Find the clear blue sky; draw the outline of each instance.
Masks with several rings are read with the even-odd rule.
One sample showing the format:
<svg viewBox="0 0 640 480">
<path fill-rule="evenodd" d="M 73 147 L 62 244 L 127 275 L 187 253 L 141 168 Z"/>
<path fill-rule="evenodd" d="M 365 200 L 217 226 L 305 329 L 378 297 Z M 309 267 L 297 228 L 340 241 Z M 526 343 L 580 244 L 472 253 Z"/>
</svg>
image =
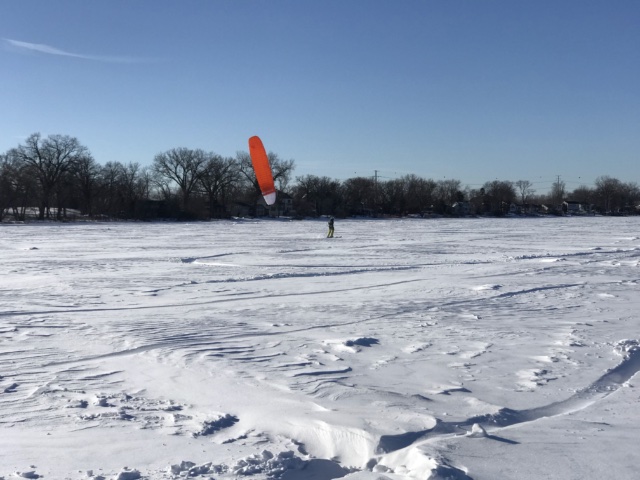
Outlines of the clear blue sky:
<svg viewBox="0 0 640 480">
<path fill-rule="evenodd" d="M 269 151 L 296 162 L 295 176 L 310 174 L 342 179 L 360 175 L 393 178 L 409 173 L 435 179 L 457 179 L 474 188 L 489 180 L 529 180 L 543 194 L 559 174 L 569 190 L 605 175 L 640 183 L 640 0 L 207 0 L 50 0 L 1 0 L 0 5 L 0 153 L 18 145 L 31 133 L 71 135 L 88 147 L 99 164 L 114 161 L 150 164 L 156 154 L 175 147 L 201 148 L 227 157 L 248 149 L 248 137 L 258 134 Z"/>
</svg>

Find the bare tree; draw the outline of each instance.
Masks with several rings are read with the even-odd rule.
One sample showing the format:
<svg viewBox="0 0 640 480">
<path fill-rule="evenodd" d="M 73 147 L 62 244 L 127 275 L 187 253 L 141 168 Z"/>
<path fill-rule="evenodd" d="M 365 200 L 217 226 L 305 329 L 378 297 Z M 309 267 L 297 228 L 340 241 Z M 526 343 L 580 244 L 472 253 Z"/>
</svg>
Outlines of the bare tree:
<svg viewBox="0 0 640 480">
<path fill-rule="evenodd" d="M 413 175 L 408 175 L 404 177 L 407 200 L 406 198 L 408 212 L 417 214 L 423 212 L 433 205 L 435 193 L 437 189 L 437 183 L 431 179 L 426 179 Z"/>
<path fill-rule="evenodd" d="M 435 194 L 436 206 L 437 210 L 441 213 L 447 212 L 460 197 L 461 188 L 461 181 L 453 179 L 449 179 L 447 180 L 441 180 L 437 182 Z"/>
<path fill-rule="evenodd" d="M 486 182 L 483 186 L 481 190 L 484 190 L 485 202 L 488 201 L 493 212 L 497 214 L 505 214 L 508 207 L 514 200 L 516 197 L 516 192 L 513 183 L 509 181 L 503 181 L 495 180 L 490 182 Z"/>
<path fill-rule="evenodd" d="M 559 177 L 556 181 L 552 186 L 550 194 L 550 199 L 553 205 L 557 208 L 561 205 L 565 198 L 566 194 L 566 187 L 565 183 Z"/>
<path fill-rule="evenodd" d="M 343 182 L 344 195 L 347 206 L 352 213 L 363 215 L 369 215 L 375 211 L 376 184 L 373 178 L 363 177 L 353 177 Z"/>
<path fill-rule="evenodd" d="M 100 167 L 94 159 L 89 155 L 78 158 L 72 172 L 75 181 L 74 182 L 82 201 L 81 207 L 81 211 L 87 215 L 92 216 L 94 212 L 94 201 L 95 197 L 98 192 L 98 182 L 100 171 Z"/>
<path fill-rule="evenodd" d="M 24 145 L 20 145 L 14 152 L 16 157 L 31 173 L 37 179 L 40 190 L 39 213 L 39 218 L 44 220 L 45 214 L 49 216 L 50 203 L 56 188 L 65 174 L 79 158 L 89 155 L 88 149 L 79 143 L 76 138 L 62 135 L 51 135 L 43 140 L 40 133 L 34 133 L 26 140 Z"/>
<path fill-rule="evenodd" d="M 611 213 L 620 208 L 620 201 L 623 185 L 618 179 L 607 176 L 599 176 L 595 182 L 595 187 L 596 193 L 600 200 L 600 205 L 604 213 Z"/>
<path fill-rule="evenodd" d="M 210 217 L 218 216 L 216 213 L 216 205 L 225 208 L 228 195 L 233 186 L 239 182 L 240 178 L 240 172 L 238 163 L 235 159 L 229 157 L 225 158 L 214 153 L 208 153 L 207 159 L 200 176 L 200 184 L 208 198 Z"/>
<path fill-rule="evenodd" d="M 407 186 L 404 178 L 399 178 L 386 181 L 379 186 L 378 191 L 382 200 L 383 212 L 397 215 L 401 215 L 406 212 L 407 195 L 406 188 Z"/>
<path fill-rule="evenodd" d="M 161 186 L 165 188 L 170 186 L 171 183 L 175 183 L 180 191 L 183 209 L 188 212 L 190 198 L 198 185 L 207 159 L 207 155 L 204 151 L 199 149 L 195 150 L 184 148 L 175 148 L 156 155 L 153 161 L 152 168 L 158 179 Z"/>
<path fill-rule="evenodd" d="M 633 182 L 623 184 L 621 193 L 622 205 L 625 210 L 627 209 L 630 211 L 635 211 L 636 207 L 640 201 L 640 188 L 637 183 Z"/>
<path fill-rule="evenodd" d="M 123 204 L 120 183 L 124 169 L 124 167 L 120 162 L 114 161 L 106 163 L 100 171 L 98 180 L 99 184 L 99 210 L 101 214 L 105 214 L 111 216 L 117 216 L 122 210 Z"/>
<path fill-rule="evenodd" d="M 14 186 L 12 181 L 15 175 L 13 167 L 9 161 L 9 156 L 6 154 L 0 154 L 0 221 L 2 221 L 5 215 L 5 212 L 11 207 L 15 197 Z"/>
<path fill-rule="evenodd" d="M 275 153 L 269 152 L 268 157 L 274 181 L 277 185 L 279 190 L 283 190 L 287 187 L 295 168 L 295 163 L 293 159 L 287 160 L 283 160 Z M 260 195 L 260 189 L 256 179 L 250 155 L 246 152 L 238 152 L 236 156 L 240 172 L 247 181 L 252 185 L 258 198 Z"/>
<path fill-rule="evenodd" d="M 35 197 L 38 188 L 34 177 L 30 175 L 27 168 L 16 155 L 17 150 L 12 148 L 3 158 L 1 170 L 2 184 L 0 187 L 0 194 L 4 199 L 5 207 L 12 210 L 14 219 L 19 220 L 24 220 L 26 216 L 26 209 L 37 201 Z"/>
<path fill-rule="evenodd" d="M 143 167 L 139 175 L 138 182 L 138 186 L 140 193 L 141 198 L 146 199 L 151 199 L 154 193 L 152 188 L 153 180 L 153 175 L 150 167 Z"/>
<path fill-rule="evenodd" d="M 296 211 L 302 215 L 311 215 L 313 216 L 342 213 L 344 206 L 342 203 L 342 186 L 340 181 L 332 179 L 326 176 L 321 177 L 313 175 L 307 175 L 296 178 L 296 184 L 293 189 L 293 194 L 296 204 Z"/>
<path fill-rule="evenodd" d="M 319 215 L 320 189 L 320 177 L 313 175 L 305 175 L 296 178 L 296 183 L 293 189 L 293 196 L 297 206 L 298 213 L 302 215 Z"/>
<path fill-rule="evenodd" d="M 527 203 L 529 199 L 529 197 L 535 193 L 535 191 L 532 187 L 532 183 L 527 180 L 517 180 L 514 185 L 518 190 L 520 196 L 521 204 L 523 205 Z"/>
<path fill-rule="evenodd" d="M 581 204 L 585 204 L 589 205 L 595 202 L 596 198 L 595 190 L 585 185 L 581 185 L 575 189 L 570 193 L 570 197 L 572 200 L 580 202 Z"/>
<path fill-rule="evenodd" d="M 126 214 L 129 217 L 134 217 L 136 214 L 136 204 L 142 199 L 148 197 L 148 185 L 146 177 L 145 179 L 146 170 L 140 167 L 138 162 L 130 163 L 122 167 L 121 175 L 120 185 L 121 183 L 122 193 Z"/>
</svg>

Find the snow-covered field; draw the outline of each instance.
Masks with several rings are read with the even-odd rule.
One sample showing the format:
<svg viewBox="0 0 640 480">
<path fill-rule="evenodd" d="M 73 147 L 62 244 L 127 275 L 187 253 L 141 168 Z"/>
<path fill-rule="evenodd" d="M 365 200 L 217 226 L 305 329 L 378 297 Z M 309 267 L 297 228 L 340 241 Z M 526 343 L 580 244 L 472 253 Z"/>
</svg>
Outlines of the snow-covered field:
<svg viewBox="0 0 640 480">
<path fill-rule="evenodd" d="M 325 221 L 225 221 L 206 223 L 0 225 L 0 477 L 61 479 L 278 478 L 288 480 L 369 479 L 637 479 L 640 475 L 640 218 L 561 218 L 432 220 L 337 220 L 335 239 L 325 239 Z"/>
</svg>

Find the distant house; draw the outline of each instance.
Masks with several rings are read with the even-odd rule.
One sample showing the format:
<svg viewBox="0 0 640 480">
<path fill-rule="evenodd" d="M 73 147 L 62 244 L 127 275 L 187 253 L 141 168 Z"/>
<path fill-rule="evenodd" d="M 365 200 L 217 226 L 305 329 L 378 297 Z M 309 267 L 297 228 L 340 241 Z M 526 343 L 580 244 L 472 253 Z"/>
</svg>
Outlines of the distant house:
<svg viewBox="0 0 640 480">
<path fill-rule="evenodd" d="M 567 200 L 563 202 L 562 206 L 562 210 L 564 214 L 571 215 L 583 215 L 587 213 L 587 209 L 582 206 L 584 205 L 580 202 Z"/>
<path fill-rule="evenodd" d="M 252 209 L 251 205 L 246 203 L 237 201 L 238 202 L 234 202 L 231 208 L 231 216 L 240 217 L 248 217 L 252 216 Z"/>
<path fill-rule="evenodd" d="M 540 215 L 547 215 L 549 210 L 547 206 L 540 204 L 532 204 L 524 203 L 526 204 L 519 205 L 520 213 L 524 215 L 531 215 L 535 216 Z"/>
<path fill-rule="evenodd" d="M 532 210 L 531 213 L 543 215 L 547 215 L 549 212 L 549 208 L 547 205 L 541 204 L 539 205 L 531 205 Z"/>
<path fill-rule="evenodd" d="M 272 205 L 268 206 L 261 196 L 256 202 L 255 212 L 257 217 L 261 217 L 268 216 L 273 218 L 283 216 L 295 216 L 295 211 L 293 207 L 293 198 L 289 195 L 281 191 L 277 191 L 276 202 Z"/>
<path fill-rule="evenodd" d="M 452 212 L 454 215 L 463 216 L 467 216 L 471 214 L 471 206 L 470 202 L 466 201 L 461 201 L 463 202 L 457 202 L 452 205 Z"/>
<path fill-rule="evenodd" d="M 273 207 L 276 207 L 277 211 L 275 215 L 271 216 L 291 216 L 295 215 L 295 212 L 293 204 L 293 197 L 284 192 L 278 191 L 277 195 L 277 199 L 275 205 L 271 207 L 273 211 Z"/>
<path fill-rule="evenodd" d="M 262 197 L 260 197 L 260 198 L 256 200 L 255 211 L 255 216 L 258 217 L 264 217 L 269 216 L 270 207 L 268 206 Z"/>
</svg>

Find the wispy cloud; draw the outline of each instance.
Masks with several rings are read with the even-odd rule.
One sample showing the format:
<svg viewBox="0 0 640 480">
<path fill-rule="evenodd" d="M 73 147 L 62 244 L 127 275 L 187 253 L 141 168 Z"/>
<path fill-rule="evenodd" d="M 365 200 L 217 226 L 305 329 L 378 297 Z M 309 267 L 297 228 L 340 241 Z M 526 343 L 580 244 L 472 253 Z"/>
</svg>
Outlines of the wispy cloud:
<svg viewBox="0 0 640 480">
<path fill-rule="evenodd" d="M 146 63 L 150 61 L 150 59 L 146 59 L 131 57 L 107 56 L 102 56 L 81 54 L 65 51 L 48 45 L 26 42 L 10 39 L 2 39 L 6 44 L 14 49 L 22 51 L 24 50 L 33 51 L 45 54 L 71 57 L 86 60 L 113 63 Z"/>
</svg>

